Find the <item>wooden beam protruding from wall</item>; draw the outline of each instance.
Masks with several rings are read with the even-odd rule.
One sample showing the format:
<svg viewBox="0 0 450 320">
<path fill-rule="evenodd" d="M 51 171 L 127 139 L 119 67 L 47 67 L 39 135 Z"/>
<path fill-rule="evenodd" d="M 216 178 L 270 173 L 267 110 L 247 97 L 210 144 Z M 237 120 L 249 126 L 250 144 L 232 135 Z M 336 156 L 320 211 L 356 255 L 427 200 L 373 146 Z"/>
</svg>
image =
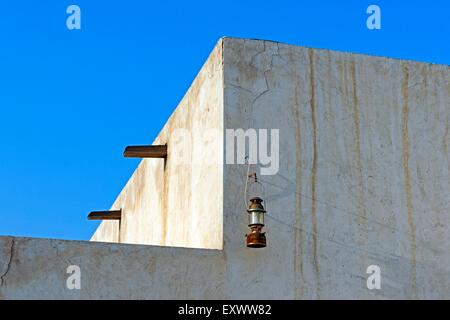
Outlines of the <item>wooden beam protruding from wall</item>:
<svg viewBox="0 0 450 320">
<path fill-rule="evenodd" d="M 127 146 L 124 151 L 123 156 L 129 158 L 166 158 L 167 156 L 167 145 L 147 145 L 143 146 Z"/>
<path fill-rule="evenodd" d="M 99 211 L 94 211 L 90 212 L 87 218 L 89 219 L 87 220 L 121 220 L 121 213 L 122 213 L 121 209 L 119 210 Z"/>
</svg>

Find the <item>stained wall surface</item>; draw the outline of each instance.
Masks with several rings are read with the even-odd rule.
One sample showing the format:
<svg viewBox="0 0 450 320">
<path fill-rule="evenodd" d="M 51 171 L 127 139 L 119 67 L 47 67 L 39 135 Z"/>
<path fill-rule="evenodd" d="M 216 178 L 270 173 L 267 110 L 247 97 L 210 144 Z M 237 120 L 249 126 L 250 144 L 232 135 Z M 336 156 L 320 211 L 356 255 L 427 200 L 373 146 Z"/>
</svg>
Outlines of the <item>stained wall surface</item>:
<svg viewBox="0 0 450 320">
<path fill-rule="evenodd" d="M 167 299 L 171 297 L 178 299 L 185 297 L 191 299 L 206 299 L 223 296 L 223 280 L 224 268 L 223 257 L 220 250 L 164 247 L 79 241 L 73 241 L 27 238 L 0 237 L 0 300 L 5 299 Z M 70 289 L 76 281 L 71 276 L 80 275 L 80 289 Z M 75 273 L 69 266 L 79 266 L 79 273 Z"/>
<path fill-rule="evenodd" d="M 161 245 L 165 247 L 17 238 L 0 237 L 0 297 L 106 298 L 239 299 L 396 299 L 450 299 L 450 153 L 450 74 L 448 66 L 437 65 L 300 47 L 267 41 L 224 38 L 219 43 L 197 79 L 155 142 L 169 144 L 169 157 L 165 171 L 162 160 L 144 160 L 112 207 L 126 210 L 119 241 Z M 279 129 L 279 171 L 274 175 L 259 175 L 260 166 L 250 166 L 250 172 L 257 171 L 261 185 L 248 184 L 248 194 L 244 194 L 248 165 L 224 164 L 189 169 L 172 166 L 170 156 L 180 149 L 200 159 L 207 159 L 204 148 L 194 143 L 192 148 L 171 148 L 174 128 L 191 128 L 194 141 L 201 140 L 208 127 L 227 129 Z M 244 235 L 247 231 L 246 200 L 250 194 L 259 194 L 265 199 L 267 249 L 247 249 L 244 244 Z M 67 290 L 64 283 L 68 264 L 79 264 L 86 282 L 80 291 Z M 117 225 L 103 223 L 92 239 L 98 241 L 118 241 Z M 370 264 L 381 268 L 381 290 L 369 290 L 366 284 Z M 225 144 L 221 134 L 209 140 L 207 151 L 215 150 L 224 160 Z M 167 246 L 183 246 L 221 250 L 175 248 Z"/>
<path fill-rule="evenodd" d="M 153 144 L 168 144 L 168 155 L 166 159 L 143 159 L 110 209 L 122 209 L 122 218 L 119 226 L 119 221 L 104 221 L 90 240 L 113 242 L 218 249 L 222 249 L 222 211 L 222 187 L 223 165 L 222 167 L 223 97 L 222 45 L 219 41 L 184 97 L 155 140 Z"/>
<path fill-rule="evenodd" d="M 258 188 L 266 201 L 266 224 L 268 247 L 262 251 L 245 249 L 239 236 L 246 231 L 243 178 L 248 170 L 246 165 L 226 165 L 224 172 L 224 244 L 227 255 L 229 288 L 235 297 L 334 298 L 450 298 L 450 134 L 450 68 L 445 66 L 300 47 L 265 41 L 234 39 L 224 39 L 224 82 L 225 128 L 279 129 L 280 167 L 276 175 L 259 176 L 264 188 Z M 382 290 L 368 290 L 366 284 L 368 265 L 379 265 L 382 275 Z M 260 168 L 252 166 L 250 170 L 258 172 Z"/>
</svg>

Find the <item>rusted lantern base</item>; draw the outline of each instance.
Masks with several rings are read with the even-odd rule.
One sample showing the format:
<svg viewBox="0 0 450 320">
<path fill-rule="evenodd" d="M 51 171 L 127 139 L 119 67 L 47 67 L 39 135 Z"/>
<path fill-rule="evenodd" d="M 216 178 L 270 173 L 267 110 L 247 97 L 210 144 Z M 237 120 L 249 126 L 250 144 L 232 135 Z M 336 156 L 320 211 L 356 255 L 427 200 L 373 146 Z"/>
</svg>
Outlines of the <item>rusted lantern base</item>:
<svg viewBox="0 0 450 320">
<path fill-rule="evenodd" d="M 256 226 L 250 226 L 251 231 L 250 233 L 246 235 L 246 243 L 247 247 L 252 248 L 262 248 L 266 247 L 266 240 L 265 233 L 261 232 L 262 226 L 258 225 Z"/>
</svg>

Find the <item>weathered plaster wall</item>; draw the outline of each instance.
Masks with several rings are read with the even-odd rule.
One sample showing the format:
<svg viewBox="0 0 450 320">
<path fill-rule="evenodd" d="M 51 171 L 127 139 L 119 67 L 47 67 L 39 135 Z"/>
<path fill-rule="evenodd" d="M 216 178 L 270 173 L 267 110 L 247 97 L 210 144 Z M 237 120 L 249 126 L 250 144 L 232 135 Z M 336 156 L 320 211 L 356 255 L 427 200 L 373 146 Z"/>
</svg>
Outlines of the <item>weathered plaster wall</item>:
<svg viewBox="0 0 450 320">
<path fill-rule="evenodd" d="M 223 216 L 222 187 L 223 166 L 221 161 L 223 156 L 222 134 L 223 130 L 223 88 L 222 45 L 219 41 L 184 97 L 154 142 L 154 144 L 168 144 L 168 156 L 165 162 L 161 159 L 144 159 L 140 164 L 112 206 L 112 210 L 122 208 L 122 217 L 119 236 L 119 221 L 104 221 L 90 240 L 99 241 L 204 248 L 222 249 Z"/>
<path fill-rule="evenodd" d="M 267 228 L 268 247 L 263 250 L 251 250 L 244 248 L 242 236 L 246 231 L 246 218 L 243 197 L 246 166 L 226 165 L 224 172 L 224 248 L 227 258 L 228 293 L 236 298 L 255 297 L 309 298 L 450 298 L 450 157 L 449 153 L 450 75 L 448 66 L 436 65 L 306 48 L 270 42 L 226 38 L 224 42 L 225 128 L 276 128 L 280 130 L 280 170 L 276 176 L 259 176 L 265 187 L 264 197 L 268 211 Z M 382 274 L 382 290 L 369 291 L 366 286 L 366 268 L 373 264 L 380 266 Z"/>
<path fill-rule="evenodd" d="M 135 245 L 41 239 L 0 237 L 0 300 L 5 299 L 165 299 L 171 298 L 178 299 L 206 299 L 223 296 L 224 265 L 222 252 L 217 250 L 177 248 Z M 80 267 L 81 289 L 68 290 L 66 283 L 68 278 L 67 267 L 74 264 Z"/>
<path fill-rule="evenodd" d="M 185 299 L 210 298 L 337 299 L 450 298 L 450 194 L 450 123 L 450 67 L 292 46 L 271 42 L 225 38 L 214 51 L 206 66 L 214 66 L 209 73 L 202 69 L 203 86 L 193 86 L 158 138 L 157 143 L 169 142 L 169 156 L 180 149 L 170 147 L 177 144 L 167 140 L 176 127 L 197 126 L 193 138 L 199 140 L 211 118 L 223 120 L 213 127 L 280 129 L 280 170 L 276 175 L 259 177 L 265 188 L 267 249 L 247 249 L 244 244 L 247 220 L 244 201 L 245 164 L 191 168 L 174 167 L 170 158 L 165 172 L 159 160 L 143 161 L 112 208 L 122 207 L 126 213 L 120 241 L 180 246 L 202 246 L 223 251 L 50 240 L 0 238 L 0 274 L 3 280 L 0 289 L 0 298 L 164 298 Z M 82 290 L 68 291 L 65 286 L 66 269 L 69 264 L 79 264 L 82 270 Z M 366 268 L 373 263 L 381 267 L 381 290 L 368 290 Z M 211 140 L 207 149 L 196 143 L 191 154 L 205 160 L 203 150 L 217 152 L 223 158 L 223 142 L 222 137 Z M 118 241 L 117 226 L 103 224 L 92 239 Z M 216 90 L 214 94 L 202 88 Z"/>
</svg>

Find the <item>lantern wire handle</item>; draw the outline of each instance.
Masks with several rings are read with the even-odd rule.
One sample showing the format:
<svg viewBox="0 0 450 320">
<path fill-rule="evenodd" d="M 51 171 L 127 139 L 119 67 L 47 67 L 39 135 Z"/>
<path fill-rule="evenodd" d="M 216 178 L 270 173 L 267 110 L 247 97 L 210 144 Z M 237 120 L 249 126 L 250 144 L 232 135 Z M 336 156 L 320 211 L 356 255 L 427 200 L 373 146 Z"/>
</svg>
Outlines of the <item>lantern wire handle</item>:
<svg viewBox="0 0 450 320">
<path fill-rule="evenodd" d="M 244 207 L 247 207 L 248 205 L 247 193 L 248 191 L 250 177 L 254 179 L 255 180 L 250 182 L 260 186 L 260 191 L 265 202 L 267 208 L 266 191 L 264 184 L 258 179 L 256 172 L 250 174 L 250 168 L 251 164 L 248 161 L 249 156 L 245 156 L 245 160 L 247 164 L 246 180 L 244 190 Z"/>
<path fill-rule="evenodd" d="M 249 179 L 250 162 L 249 164 L 248 160 L 249 156 L 246 156 L 245 159 L 248 165 L 247 168 L 246 179 L 244 191 L 244 207 L 246 208 L 248 206 L 247 197 L 247 187 Z"/>
<path fill-rule="evenodd" d="M 262 191 L 262 196 L 264 200 L 265 204 L 264 205 L 266 209 L 266 211 L 269 211 L 268 207 L 268 203 L 266 194 L 266 190 L 264 185 L 260 180 L 255 182 L 258 184 L 260 184 Z"/>
</svg>

